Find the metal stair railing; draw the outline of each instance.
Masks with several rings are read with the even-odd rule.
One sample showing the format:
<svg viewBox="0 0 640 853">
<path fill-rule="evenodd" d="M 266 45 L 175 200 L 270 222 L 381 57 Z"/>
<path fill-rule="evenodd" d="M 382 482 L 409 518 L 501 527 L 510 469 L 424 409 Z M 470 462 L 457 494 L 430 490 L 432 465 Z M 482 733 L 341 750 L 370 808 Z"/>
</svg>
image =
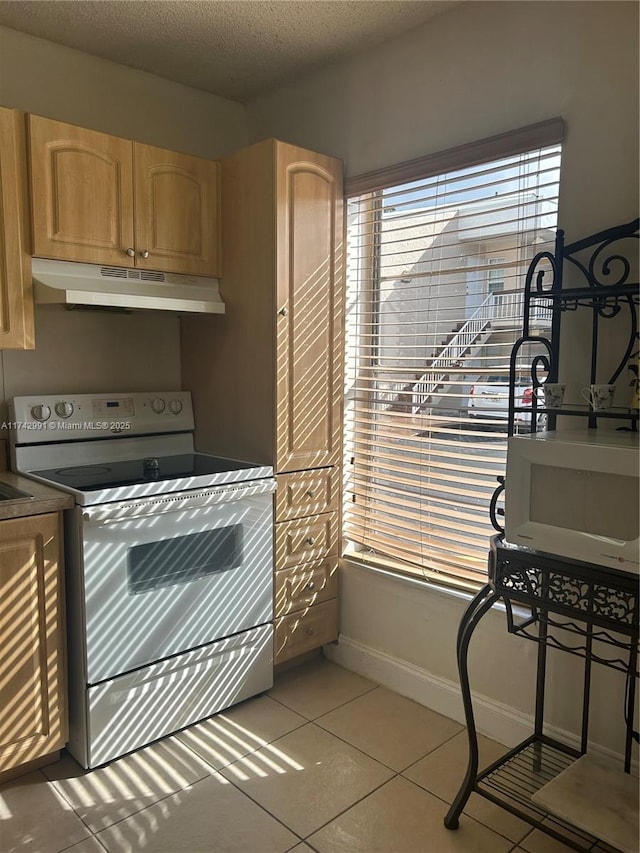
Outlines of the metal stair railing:
<svg viewBox="0 0 640 853">
<path fill-rule="evenodd" d="M 482 303 L 442 350 L 431 362 L 428 372 L 424 373 L 411 388 L 412 413 L 416 414 L 421 410 L 435 390 L 447 378 L 451 367 L 458 366 L 461 359 L 470 349 L 487 327 L 494 316 L 496 294 L 490 293 Z M 435 370 L 439 370 L 438 374 L 434 374 Z"/>
</svg>

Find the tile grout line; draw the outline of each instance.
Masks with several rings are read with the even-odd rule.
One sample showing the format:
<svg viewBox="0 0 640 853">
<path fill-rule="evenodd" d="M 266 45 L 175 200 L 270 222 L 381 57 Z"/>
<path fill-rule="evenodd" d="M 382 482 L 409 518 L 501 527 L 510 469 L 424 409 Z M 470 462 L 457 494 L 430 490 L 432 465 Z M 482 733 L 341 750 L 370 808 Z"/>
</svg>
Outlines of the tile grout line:
<svg viewBox="0 0 640 853">
<path fill-rule="evenodd" d="M 260 803 L 254 799 L 251 795 L 238 786 L 234 781 L 224 776 L 222 778 L 229 784 L 233 786 L 236 790 L 248 799 L 274 820 L 282 826 L 289 832 L 296 836 L 297 841 L 290 848 L 286 848 L 287 851 L 291 850 L 300 843 L 304 841 L 304 838 L 297 832 L 285 824 L 283 820 L 272 813 Z"/>
<path fill-rule="evenodd" d="M 317 851 L 310 839 L 314 835 L 329 825 L 395 779 L 399 778 L 419 788 L 446 805 L 451 805 L 440 797 L 425 789 L 421 786 L 402 776 L 402 772 L 395 772 L 393 776 L 386 780 L 366 794 L 357 800 L 320 826 L 307 836 L 303 838 L 304 843 L 308 844 L 315 851 Z M 509 842 L 512 846 L 506 853 L 512 853 L 518 846 L 519 842 L 515 842 L 490 827 L 489 827 L 465 813 L 465 817 L 487 830 Z"/>
<path fill-rule="evenodd" d="M 516 849 L 535 828 L 530 825 L 528 829 L 519 841 L 515 841 L 497 829 L 485 823 L 467 812 L 463 810 L 460 816 L 473 821 L 498 836 L 513 844 Z M 419 783 L 400 774 L 399 775 L 406 781 L 415 785 L 425 792 L 439 800 L 449 808 L 452 804 L 443 797 L 436 793 L 426 788 Z M 526 823 L 522 818 L 522 823 Z"/>
<path fill-rule="evenodd" d="M 399 773 L 403 773 L 402 774 L 409 770 L 425 758 L 444 746 L 454 739 L 460 735 L 464 728 L 461 729 L 461 730 L 448 737 L 441 743 L 437 746 L 432 748 L 419 758 L 415 761 L 410 764 Z"/>
<path fill-rule="evenodd" d="M 380 688 L 382 685 L 378 684 L 374 684 L 374 686 L 366 690 L 362 693 L 347 699 L 334 707 L 315 716 L 309 717 L 278 699 L 268 693 L 262 694 L 267 696 L 277 702 L 282 706 L 302 717 L 309 722 L 312 722 L 340 708 L 344 707 L 354 701 Z"/>
<path fill-rule="evenodd" d="M 207 773 L 185 787 L 179 788 L 171 792 L 166 793 L 157 799 L 95 831 L 89 826 L 63 792 L 57 789 L 55 782 L 60 780 L 50 780 L 45 776 L 47 784 L 53 786 L 55 792 L 69 807 L 72 812 L 88 831 L 90 836 L 98 840 L 104 848 L 104 846 L 98 837 L 99 833 L 103 832 L 137 815 L 175 795 L 184 791 L 211 777 L 212 773 Z M 93 768 L 85 772 L 89 773 L 95 770 L 99 770 L 110 765 L 106 764 L 98 768 Z M 77 843 L 85 839 L 80 839 Z M 67 847 L 62 850 L 70 849 Z M 81 779 L 82 777 L 73 777 Z M 61 849 L 58 853 L 62 853 Z"/>
<path fill-rule="evenodd" d="M 331 818 L 322 824 L 302 839 L 306 843 L 310 843 L 308 839 L 313 835 L 317 833 L 350 810 L 399 776 L 400 774 L 394 772 L 394 775 L 388 779 L 377 785 L 370 791 L 359 798 L 336 814 Z"/>
<path fill-rule="evenodd" d="M 78 813 L 71 802 L 61 789 L 60 791 L 54 782 L 56 781 L 48 778 L 43 771 L 42 774 L 48 787 L 52 789 L 54 793 L 62 802 L 68 806 L 72 813 L 80 822 L 84 826 L 90 837 L 94 836 L 94 833 L 84 820 Z M 64 850 L 73 845 L 69 845 L 65 848 L 61 848 Z M 85 839 L 81 839 L 78 841 L 87 840 Z"/>
</svg>

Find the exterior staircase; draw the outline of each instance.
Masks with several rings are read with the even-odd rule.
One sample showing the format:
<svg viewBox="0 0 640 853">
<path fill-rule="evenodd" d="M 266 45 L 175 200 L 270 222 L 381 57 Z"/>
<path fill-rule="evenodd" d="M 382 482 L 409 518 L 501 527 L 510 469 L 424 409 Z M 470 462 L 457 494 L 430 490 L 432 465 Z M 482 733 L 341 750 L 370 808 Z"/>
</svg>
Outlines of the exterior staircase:
<svg viewBox="0 0 640 853">
<path fill-rule="evenodd" d="M 393 402 L 389 407 L 390 411 L 418 414 L 426 407 L 435 405 L 438 391 L 444 392 L 452 371 L 461 367 L 465 358 L 473 348 L 479 349 L 494 332 L 521 326 L 524 298 L 523 293 L 508 293 L 497 292 L 488 294 L 484 300 L 465 322 L 452 330 L 439 352 L 433 355 L 424 373 L 413 382 L 407 384 L 397 392 Z M 530 307 L 532 320 L 542 328 L 548 327 L 551 321 L 551 310 L 545 305 L 535 305 Z"/>
<path fill-rule="evenodd" d="M 453 368 L 458 368 L 473 346 L 481 346 L 485 341 L 490 324 L 495 314 L 496 294 L 490 293 L 476 310 L 453 335 L 440 352 L 432 359 L 427 371 L 407 390 L 410 396 L 411 412 L 417 414 L 432 401 L 433 396 L 446 382 Z"/>
</svg>

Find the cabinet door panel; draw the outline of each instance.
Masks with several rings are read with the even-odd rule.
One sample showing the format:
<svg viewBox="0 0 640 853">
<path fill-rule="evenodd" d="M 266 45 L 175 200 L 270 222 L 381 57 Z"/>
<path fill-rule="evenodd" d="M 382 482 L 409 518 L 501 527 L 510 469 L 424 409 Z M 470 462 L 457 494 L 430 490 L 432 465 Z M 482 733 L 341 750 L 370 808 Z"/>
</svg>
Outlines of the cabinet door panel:
<svg viewBox="0 0 640 853">
<path fill-rule="evenodd" d="M 131 266 L 134 262 L 126 254 L 127 248 L 133 248 L 133 209 L 132 142 L 120 138 L 32 115 L 29 119 L 34 254 L 38 256 L 93 263 Z"/>
<path fill-rule="evenodd" d="M 314 155 L 317 162 L 304 160 L 282 163 L 285 157 L 298 150 L 283 145 L 278 151 L 278 305 L 277 328 L 277 410 L 278 424 L 277 471 L 283 472 L 334 464 L 338 459 L 341 427 L 342 287 L 342 175 L 338 161 Z"/>
<path fill-rule="evenodd" d="M 31 277 L 31 262 L 28 243 L 28 206 L 26 188 L 26 158 L 23 113 L 0 107 L 0 349 L 30 349 L 34 347 L 33 303 Z"/>
<path fill-rule="evenodd" d="M 0 521 L 0 644 L 2 648 L 0 669 L 0 772 L 60 749 L 66 739 L 66 684 L 63 651 L 63 632 L 61 617 L 58 522 L 57 514 Z"/>
<path fill-rule="evenodd" d="M 208 276 L 219 276 L 219 163 L 141 144 L 134 143 L 134 158 L 136 213 L 136 266 L 140 268 Z M 140 253 L 149 252 L 147 259 Z"/>
</svg>

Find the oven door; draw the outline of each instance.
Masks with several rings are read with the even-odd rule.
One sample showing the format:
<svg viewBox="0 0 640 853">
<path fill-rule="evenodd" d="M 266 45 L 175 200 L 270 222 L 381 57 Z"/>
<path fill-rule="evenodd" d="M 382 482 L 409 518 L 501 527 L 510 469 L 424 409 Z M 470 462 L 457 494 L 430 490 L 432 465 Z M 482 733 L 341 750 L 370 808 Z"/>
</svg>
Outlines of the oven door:
<svg viewBox="0 0 640 853">
<path fill-rule="evenodd" d="M 72 596 L 83 603 L 87 683 L 94 684 L 122 673 L 260 625 L 272 621 L 273 525 L 273 479 L 237 485 L 76 509 L 80 565 L 71 576 L 76 588 Z"/>
</svg>

